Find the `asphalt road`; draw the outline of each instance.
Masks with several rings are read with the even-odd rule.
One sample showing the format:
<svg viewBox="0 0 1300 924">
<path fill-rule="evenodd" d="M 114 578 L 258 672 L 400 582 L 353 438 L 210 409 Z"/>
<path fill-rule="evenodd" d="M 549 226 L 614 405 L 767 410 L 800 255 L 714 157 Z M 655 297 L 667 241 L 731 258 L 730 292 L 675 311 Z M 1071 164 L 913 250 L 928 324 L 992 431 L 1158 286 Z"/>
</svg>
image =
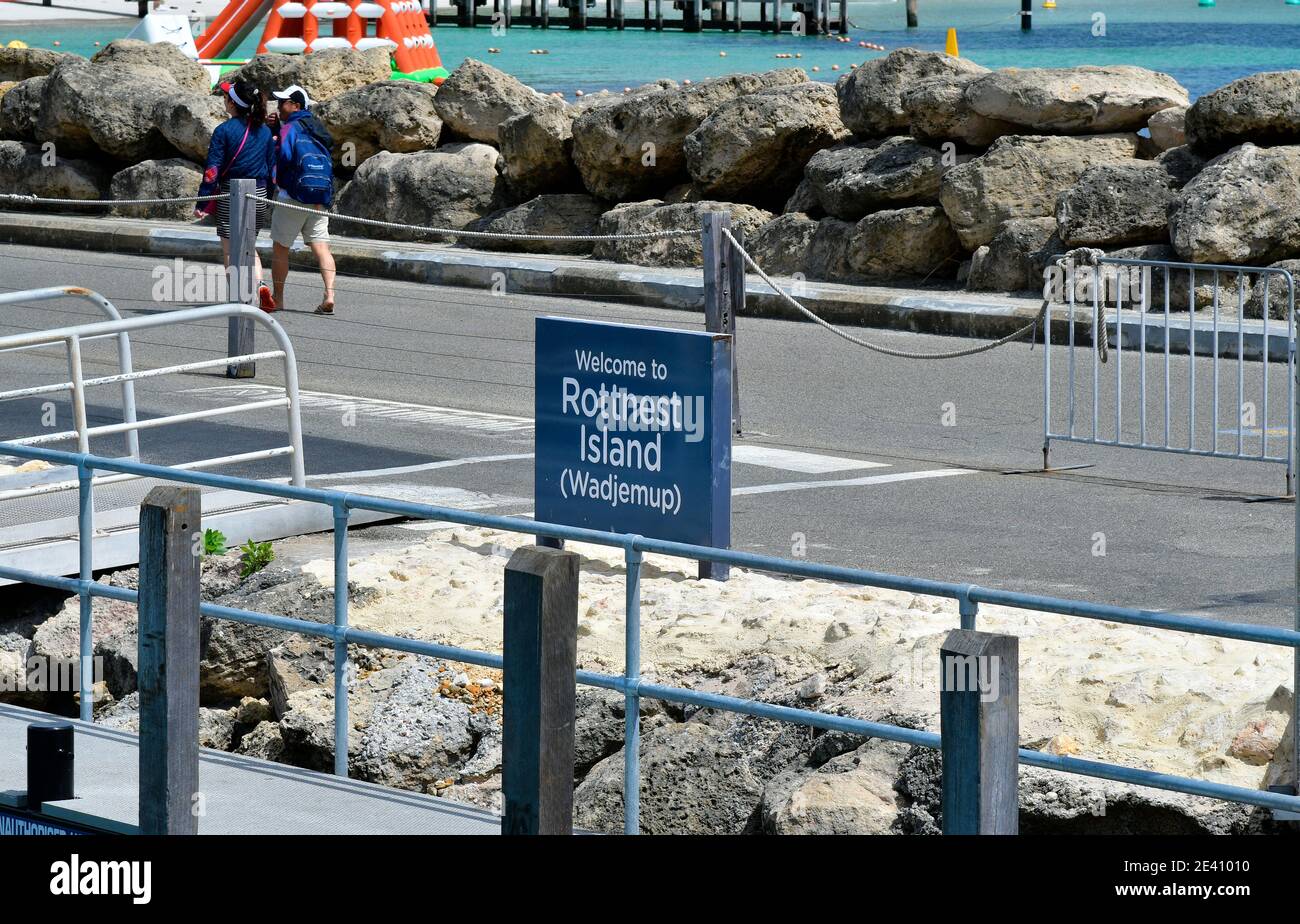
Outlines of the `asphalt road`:
<svg viewBox="0 0 1300 924">
<path fill-rule="evenodd" d="M 971 358 L 943 361 L 900 359 L 869 353 L 808 324 L 743 318 L 738 337 L 745 437 L 736 444 L 733 546 L 788 556 L 802 543 L 815 560 L 914 575 L 1252 622 L 1292 623 L 1294 505 L 1257 499 L 1283 493 L 1281 465 L 1069 444 L 1053 447 L 1053 464 L 1091 467 L 1049 474 L 1030 471 L 1042 462 L 1043 350 L 1020 342 Z M 602 301 L 522 296 L 341 276 L 337 318 L 310 315 L 319 293 L 314 275 L 292 274 L 289 311 L 278 315 L 298 352 L 308 468 L 319 481 L 512 513 L 531 511 L 532 330 L 535 316 L 553 314 L 676 327 L 703 327 L 698 315 Z M 58 284 L 84 285 L 106 295 L 127 315 L 175 309 L 150 297 L 159 259 L 0 245 L 0 291 Z M 145 458 L 167 463 L 282 444 L 283 413 L 265 411 L 142 433 Z M 281 379 L 274 364 L 262 363 L 256 381 L 236 383 L 212 372 L 139 382 L 141 417 L 205 409 L 236 399 L 256 400 Z M 224 356 L 225 326 L 221 324 L 155 329 L 132 339 L 138 369 Z M 1209 417 L 1212 369 L 1199 359 L 1197 445 L 1206 446 L 1217 428 L 1223 446 L 1235 447 L 1236 371 L 1221 380 L 1218 427 Z M 63 300 L 32 307 L 0 307 L 0 335 L 96 320 L 93 307 Z M 62 349 L 0 354 L 0 390 L 67 379 Z M 35 399 L 0 404 L 0 437 L 40 433 L 43 404 Z M 1148 357 L 1147 439 L 1163 438 L 1163 359 Z M 897 348 L 934 352 L 975 342 L 873 329 L 869 338 Z M 1076 369 L 1076 430 L 1091 433 L 1091 359 L 1085 350 Z M 1257 416 L 1244 438 L 1258 448 L 1263 379 L 1258 364 L 1247 365 L 1243 394 Z M 1269 375 L 1271 433 L 1286 421 L 1286 369 L 1273 366 Z M 1136 359 L 1124 359 L 1124 433 L 1137 436 Z M 1055 424 L 1064 427 L 1066 350 L 1053 348 Z M 92 423 L 121 420 L 116 389 L 102 388 L 93 396 Z M 90 374 L 110 374 L 117 368 L 110 342 L 86 345 Z M 1101 436 L 1113 437 L 1115 411 L 1111 380 L 1102 379 Z M 1175 398 L 1170 440 L 1187 445 L 1187 405 Z M 271 460 L 237 470 L 260 477 L 286 474 L 284 463 Z M 1170 363 L 1174 395 L 1188 378 L 1186 358 Z M 271 339 L 259 332 L 257 350 L 272 349 Z M 1280 452 L 1282 436 L 1273 434 L 1269 452 Z M 121 450 L 107 439 L 95 451 Z"/>
</svg>

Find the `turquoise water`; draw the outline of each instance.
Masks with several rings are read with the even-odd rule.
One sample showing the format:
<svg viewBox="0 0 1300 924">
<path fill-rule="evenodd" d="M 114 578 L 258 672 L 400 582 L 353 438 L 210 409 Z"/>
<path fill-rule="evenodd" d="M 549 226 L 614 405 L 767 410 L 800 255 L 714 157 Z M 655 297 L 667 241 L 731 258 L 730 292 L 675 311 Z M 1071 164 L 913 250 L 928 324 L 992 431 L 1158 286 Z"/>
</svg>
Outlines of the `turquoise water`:
<svg viewBox="0 0 1300 924">
<path fill-rule="evenodd" d="M 962 55 L 990 67 L 1130 63 L 1171 73 L 1196 96 L 1248 73 L 1300 67 L 1300 5 L 1290 7 L 1281 0 L 1220 0 L 1215 8 L 1199 8 L 1195 0 L 1058 0 L 1057 10 L 1041 9 L 1041 0 L 1034 0 L 1034 29 L 1026 34 L 1018 26 L 1019 0 L 919 0 L 920 29 L 907 30 L 903 2 L 850 2 L 851 45 L 830 38 L 735 34 L 625 31 L 514 28 L 497 37 L 487 28 L 438 27 L 433 34 L 445 64 L 450 68 L 467 56 L 484 59 L 543 91 L 616 89 L 662 77 L 683 80 L 782 66 L 820 67 L 817 79 L 833 80 L 853 64 L 881 54 L 857 47 L 858 40 L 874 41 L 890 49 L 903 45 L 942 50 L 948 26 L 958 30 Z M 119 23 L 48 23 L 35 26 L 0 25 L 0 43 L 15 38 L 48 48 L 58 39 L 62 49 L 91 55 L 96 45 L 127 33 L 134 22 L 125 18 Z M 1104 15 L 1104 35 L 1094 35 L 1096 13 Z M 799 53 L 802 59 L 790 61 L 775 59 L 777 52 Z M 259 32 L 235 56 L 248 56 Z M 548 55 L 529 54 L 535 48 L 547 48 Z"/>
</svg>

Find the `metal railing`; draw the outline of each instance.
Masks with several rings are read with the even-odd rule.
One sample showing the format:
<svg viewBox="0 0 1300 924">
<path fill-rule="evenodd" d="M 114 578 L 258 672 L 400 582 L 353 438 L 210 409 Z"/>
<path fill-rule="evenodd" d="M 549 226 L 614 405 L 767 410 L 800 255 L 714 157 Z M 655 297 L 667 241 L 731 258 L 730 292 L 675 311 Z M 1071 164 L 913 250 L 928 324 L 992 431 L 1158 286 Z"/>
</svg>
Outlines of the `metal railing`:
<svg viewBox="0 0 1300 924">
<path fill-rule="evenodd" d="M 107 301 L 89 291 L 60 288 L 13 294 L 7 301 L 41 300 L 75 293 L 89 298 L 110 313 L 110 321 L 0 336 L 0 352 L 62 344 L 66 348 L 70 381 L 0 392 L 0 402 L 70 392 L 73 412 L 73 429 L 14 439 L 11 444 L 30 446 L 76 441 L 79 452 L 89 453 L 91 438 L 121 434 L 126 435 L 130 457 L 139 460 L 138 431 L 171 425 L 279 407 L 287 410 L 289 445 L 239 454 L 200 459 L 173 466 L 183 470 L 205 469 L 288 455 L 293 484 L 305 485 L 296 357 L 285 329 L 262 311 L 243 305 L 229 304 L 173 311 L 124 320 Z M 134 381 L 225 367 L 232 363 L 278 358 L 283 361 L 285 397 L 137 420 Z M 263 325 L 276 339 L 278 350 L 179 364 L 139 371 L 132 369 L 129 335 L 136 331 L 223 318 L 239 318 Z M 87 417 L 86 388 L 122 385 L 124 409 L 122 422 L 90 427 Z M 122 371 L 116 375 L 88 378 L 84 374 L 82 344 L 103 338 L 116 338 Z M 0 492 L 0 501 L 71 490 L 79 484 L 72 480 Z M 96 479 L 95 485 L 131 480 L 132 476 Z"/>
<path fill-rule="evenodd" d="M 1076 280 L 1072 267 L 1065 272 L 1063 301 L 1049 297 L 1044 326 L 1044 468 L 1048 468 L 1051 442 L 1060 441 L 1208 457 L 1260 461 L 1285 466 L 1286 494 L 1294 494 L 1295 360 L 1295 286 L 1291 273 L 1284 269 L 1100 257 L 1095 267 L 1078 267 L 1087 274 Z M 1064 383 L 1052 383 L 1052 310 L 1062 310 L 1066 324 L 1066 374 Z M 1271 338 L 1285 336 L 1285 402 L 1280 413 L 1270 399 L 1270 366 L 1283 366 L 1282 360 L 1271 361 Z M 1148 388 L 1149 351 L 1163 354 L 1159 387 Z M 1258 337 L 1258 385 L 1247 389 L 1246 363 Z M 1181 341 L 1185 317 L 1186 340 L 1176 345 L 1186 352 L 1185 369 L 1176 371 L 1171 356 L 1175 331 Z M 1053 421 L 1053 388 L 1065 390 L 1062 422 Z M 1261 324 L 1247 335 L 1247 306 L 1259 307 Z M 1091 376 L 1079 371 L 1078 346 L 1090 353 Z M 1091 290 L 1090 311 L 1076 304 L 1080 284 Z M 1113 430 L 1103 419 L 1103 408 L 1113 399 Z M 1220 283 L 1223 277 L 1234 279 L 1225 305 Z M 1197 360 L 1211 364 L 1198 388 Z M 1223 404 L 1231 406 L 1230 427 L 1224 428 Z M 1197 319 L 1197 309 L 1210 311 L 1209 322 Z M 1075 333 L 1083 325 L 1090 333 L 1085 339 Z M 1102 363 L 1110 364 L 1114 375 L 1102 373 Z M 1275 306 L 1285 318 L 1269 318 Z M 1235 305 L 1235 319 L 1226 311 Z"/>
<path fill-rule="evenodd" d="M 123 321 L 120 311 L 105 297 L 86 288 L 75 286 L 59 286 L 0 294 L 0 305 L 21 305 L 64 298 L 78 298 L 85 299 L 98 308 L 112 321 Z M 124 423 L 134 423 L 137 418 L 134 390 L 134 378 L 124 378 L 121 383 Z M 122 375 L 129 376 L 134 370 L 129 336 L 124 332 L 117 334 L 119 368 Z M 134 430 L 128 430 L 126 436 L 128 455 L 134 459 L 139 459 L 138 433 Z"/>
<path fill-rule="evenodd" d="M 1300 630 L 1244 624 L 1016 592 L 752 554 L 369 496 L 244 479 L 0 442 L 0 452 L 75 467 L 84 486 L 101 470 L 326 505 L 334 512 L 334 620 L 332 625 L 204 603 L 202 615 L 330 640 L 334 643 L 335 773 L 346 776 L 348 765 L 348 645 L 361 645 L 499 669 L 503 667 L 502 655 L 360 630 L 349 625 L 348 580 L 348 527 L 351 511 L 364 511 L 622 548 L 626 567 L 625 660 L 622 676 L 578 670 L 576 682 L 621 693 L 626 699 L 624 782 L 624 832 L 634 835 L 639 829 L 640 759 L 640 699 L 644 697 L 931 748 L 941 747 L 938 733 L 647 682 L 640 678 L 640 581 L 643 556 L 648 552 L 800 577 L 901 591 L 956 600 L 961 628 L 975 629 L 980 603 L 1288 647 L 1300 655 Z M 1300 797 L 1020 748 L 1017 756 L 1023 765 L 1290 812 L 1300 811 Z M 96 596 L 136 603 L 137 591 L 94 582 L 87 570 L 75 579 L 0 566 L 0 577 L 77 593 L 87 602 Z M 91 625 L 83 618 L 81 689 L 83 709 L 91 694 Z M 80 537 L 84 550 L 90 542 L 88 513 L 83 506 Z"/>
</svg>

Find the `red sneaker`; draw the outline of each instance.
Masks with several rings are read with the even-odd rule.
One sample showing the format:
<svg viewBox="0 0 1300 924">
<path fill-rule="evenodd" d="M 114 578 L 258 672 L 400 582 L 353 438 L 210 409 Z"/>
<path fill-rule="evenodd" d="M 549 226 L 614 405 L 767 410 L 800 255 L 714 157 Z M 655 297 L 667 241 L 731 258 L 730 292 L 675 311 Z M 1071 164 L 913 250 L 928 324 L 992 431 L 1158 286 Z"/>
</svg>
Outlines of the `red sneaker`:
<svg viewBox="0 0 1300 924">
<path fill-rule="evenodd" d="M 277 309 L 271 289 L 264 284 L 259 286 L 258 291 L 259 306 L 264 312 L 269 313 L 275 312 Z"/>
</svg>

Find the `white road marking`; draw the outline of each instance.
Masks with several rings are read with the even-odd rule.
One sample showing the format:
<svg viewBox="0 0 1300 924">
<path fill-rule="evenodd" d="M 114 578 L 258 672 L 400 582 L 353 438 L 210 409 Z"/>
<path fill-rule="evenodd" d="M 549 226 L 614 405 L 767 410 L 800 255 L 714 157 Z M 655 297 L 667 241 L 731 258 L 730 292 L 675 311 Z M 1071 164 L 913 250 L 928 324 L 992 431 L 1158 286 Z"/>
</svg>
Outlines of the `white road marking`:
<svg viewBox="0 0 1300 924">
<path fill-rule="evenodd" d="M 783 492 L 825 488 L 837 488 L 867 486 L 922 479 L 943 477 L 974 473 L 974 471 L 955 468 L 892 473 L 851 479 L 784 483 L 759 485 L 733 489 L 732 496 Z"/>
<path fill-rule="evenodd" d="M 346 479 L 361 479 L 376 478 L 476 464 L 532 459 L 533 453 L 521 453 L 487 456 L 469 457 L 404 466 L 380 469 L 308 475 L 307 481 Z"/>
<path fill-rule="evenodd" d="M 497 432 L 515 432 L 533 429 L 532 418 L 409 403 L 310 391 L 299 391 L 300 404 L 303 409 L 327 409 L 338 413 L 353 412 L 359 415 L 392 419 L 415 423 L 461 429 Z M 189 394 L 219 394 L 223 397 L 250 399 L 281 396 L 284 389 L 273 386 L 250 385 L 231 385 L 188 389 Z"/>
<path fill-rule="evenodd" d="M 866 468 L 888 467 L 887 464 L 755 445 L 740 445 L 733 448 L 732 457 L 735 462 L 809 474 L 820 474 Z"/>
<path fill-rule="evenodd" d="M 378 491 L 367 492 L 369 496 L 462 510 L 478 510 L 498 507 L 531 504 L 531 499 L 502 495 L 485 494 L 454 487 L 399 483 L 390 483 L 380 486 Z M 335 490 L 362 493 L 361 486 L 343 484 L 334 487 Z"/>
</svg>

